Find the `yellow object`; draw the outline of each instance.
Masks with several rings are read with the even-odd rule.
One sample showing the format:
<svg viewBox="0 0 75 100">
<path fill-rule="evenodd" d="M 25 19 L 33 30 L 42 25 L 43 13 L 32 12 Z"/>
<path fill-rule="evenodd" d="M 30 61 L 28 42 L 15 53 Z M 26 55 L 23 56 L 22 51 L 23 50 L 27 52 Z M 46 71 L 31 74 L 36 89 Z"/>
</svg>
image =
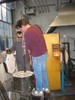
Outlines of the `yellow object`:
<svg viewBox="0 0 75 100">
<path fill-rule="evenodd" d="M 52 48 L 53 50 L 52 45 L 55 44 L 59 44 L 59 34 L 57 33 L 53 34 L 44 34 L 45 39 L 47 48 L 48 50 L 48 56 L 49 54 L 47 61 L 47 69 L 48 77 L 50 88 L 50 90 L 57 90 L 61 89 L 61 75 L 60 62 L 60 57 L 55 57 L 53 56 L 53 52 Z"/>
<path fill-rule="evenodd" d="M 54 57 L 60 57 L 60 45 L 58 44 L 53 44 L 52 47 L 52 52 Z"/>
</svg>

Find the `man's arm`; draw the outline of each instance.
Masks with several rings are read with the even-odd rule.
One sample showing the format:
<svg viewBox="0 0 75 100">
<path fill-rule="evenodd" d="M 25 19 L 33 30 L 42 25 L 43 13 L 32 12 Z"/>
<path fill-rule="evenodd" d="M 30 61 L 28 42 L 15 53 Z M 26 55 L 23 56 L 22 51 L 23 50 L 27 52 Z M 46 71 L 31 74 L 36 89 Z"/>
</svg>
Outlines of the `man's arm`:
<svg viewBox="0 0 75 100">
<path fill-rule="evenodd" d="M 16 41 L 11 48 L 6 48 L 6 51 L 10 50 L 12 52 L 16 50 Z"/>
</svg>

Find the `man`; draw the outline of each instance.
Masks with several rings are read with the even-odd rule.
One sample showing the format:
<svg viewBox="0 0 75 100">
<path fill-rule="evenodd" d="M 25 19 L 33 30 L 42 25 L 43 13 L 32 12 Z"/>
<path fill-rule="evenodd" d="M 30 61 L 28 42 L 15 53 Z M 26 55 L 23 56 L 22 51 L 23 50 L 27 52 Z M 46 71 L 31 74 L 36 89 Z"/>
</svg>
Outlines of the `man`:
<svg viewBox="0 0 75 100">
<path fill-rule="evenodd" d="M 16 36 L 17 36 L 17 40 L 14 44 L 10 49 L 7 48 L 6 50 L 10 50 L 11 52 L 16 51 L 16 58 L 17 66 L 19 71 L 23 71 L 26 70 L 26 65 L 27 67 L 27 69 L 30 70 L 29 59 L 30 61 L 29 56 L 29 54 L 26 48 L 23 47 L 22 44 L 23 33 L 21 31 L 17 31 Z M 24 48 L 26 52 L 24 55 Z"/>
<path fill-rule="evenodd" d="M 34 70 L 34 72 L 36 79 L 36 90 L 32 91 L 32 94 L 38 96 L 38 95 L 41 96 L 43 95 L 43 89 L 45 92 L 49 92 L 49 91 L 48 87 L 49 88 L 47 75 L 46 68 L 46 61 L 48 54 L 47 55 L 47 50 L 45 42 L 43 35 L 43 33 L 41 29 L 40 29 L 38 25 L 30 25 L 29 22 L 24 19 L 20 19 L 22 20 L 17 21 L 16 28 L 20 30 L 24 33 L 25 41 L 27 49 L 29 50 L 32 57 L 32 61 Z"/>
</svg>

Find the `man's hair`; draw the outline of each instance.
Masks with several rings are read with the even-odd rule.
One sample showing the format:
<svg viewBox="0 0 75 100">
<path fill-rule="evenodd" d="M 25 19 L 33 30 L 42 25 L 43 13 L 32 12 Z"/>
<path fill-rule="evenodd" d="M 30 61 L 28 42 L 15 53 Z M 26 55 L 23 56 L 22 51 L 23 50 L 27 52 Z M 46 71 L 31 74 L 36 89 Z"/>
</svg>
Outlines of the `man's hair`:
<svg viewBox="0 0 75 100">
<path fill-rule="evenodd" d="M 22 32 L 21 31 L 17 31 L 16 34 L 21 34 Z"/>
<path fill-rule="evenodd" d="M 30 23 L 28 21 L 24 19 L 19 19 L 21 20 L 18 20 L 15 27 L 17 28 L 17 29 L 22 27 L 22 25 L 26 25 L 25 26 Z"/>
</svg>

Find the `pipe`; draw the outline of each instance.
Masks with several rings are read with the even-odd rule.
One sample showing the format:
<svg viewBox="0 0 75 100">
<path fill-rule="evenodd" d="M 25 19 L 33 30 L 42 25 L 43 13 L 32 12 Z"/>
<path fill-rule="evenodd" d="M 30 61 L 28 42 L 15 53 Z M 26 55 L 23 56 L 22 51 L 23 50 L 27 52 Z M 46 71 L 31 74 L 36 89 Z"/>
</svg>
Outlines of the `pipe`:
<svg viewBox="0 0 75 100">
<path fill-rule="evenodd" d="M 24 4 L 27 9 L 29 9 L 29 7 L 30 6 L 26 5 L 27 4 L 25 0 L 23 0 Z"/>
<path fill-rule="evenodd" d="M 70 0 L 70 3 L 72 3 L 72 0 Z"/>
<path fill-rule="evenodd" d="M 59 10 L 59 2 L 60 1 L 56 0 L 55 1 L 56 10 Z"/>
<path fill-rule="evenodd" d="M 50 12 L 49 7 L 47 3 L 47 0 L 45 0 L 47 6 L 48 12 Z"/>
<path fill-rule="evenodd" d="M 38 6 L 34 0 L 31 1 L 35 4 L 37 9 L 38 9 L 39 13 L 41 12 Z"/>
<path fill-rule="evenodd" d="M 41 5 L 40 4 L 39 0 L 38 1 L 38 2 L 41 8 L 43 13 L 44 13 L 44 11 Z"/>
<path fill-rule="evenodd" d="M 29 9 L 30 8 L 26 5 L 24 0 L 20 1 L 21 4 L 24 4 L 25 8 Z M 17 3 L 18 3 L 18 2 L 17 1 Z"/>
<path fill-rule="evenodd" d="M 65 93 L 57 94 L 52 95 L 55 97 L 66 96 L 75 96 L 75 92 L 67 93 L 69 92 Z"/>
<path fill-rule="evenodd" d="M 44 8 L 45 10 L 45 12 L 47 12 L 46 7 L 44 4 L 44 2 L 45 1 L 41 0 Z"/>
<path fill-rule="evenodd" d="M 61 0 L 59 0 L 59 10 L 61 7 Z"/>
</svg>

